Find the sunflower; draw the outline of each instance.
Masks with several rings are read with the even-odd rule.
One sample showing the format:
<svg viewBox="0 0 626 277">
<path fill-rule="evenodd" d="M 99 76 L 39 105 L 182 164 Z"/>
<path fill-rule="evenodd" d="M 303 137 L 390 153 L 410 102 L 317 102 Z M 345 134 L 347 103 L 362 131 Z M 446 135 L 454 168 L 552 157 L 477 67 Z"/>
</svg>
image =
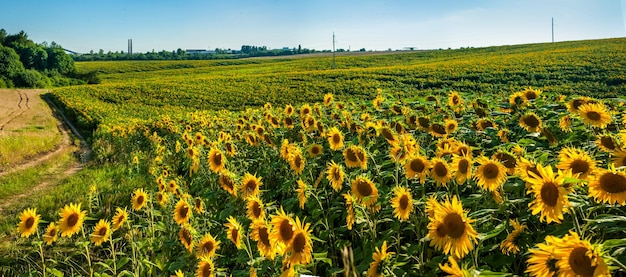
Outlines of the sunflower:
<svg viewBox="0 0 626 277">
<path fill-rule="evenodd" d="M 475 123 L 476 129 L 480 131 L 484 131 L 488 128 L 492 128 L 497 129 L 497 127 L 498 127 L 496 123 L 489 119 L 481 118 Z"/>
<path fill-rule="evenodd" d="M 573 175 L 580 174 L 577 178 L 585 180 L 595 171 L 596 167 L 596 161 L 587 153 L 583 150 L 578 148 L 566 147 L 561 149 L 558 156 L 559 158 L 559 162 L 556 167 L 561 170 L 565 171 L 570 169 Z"/>
<path fill-rule="evenodd" d="M 140 188 L 136 190 L 135 191 L 132 197 L 132 208 L 136 211 L 137 211 L 143 208 L 148 200 L 148 196 L 144 190 L 142 189 L 144 188 Z"/>
<path fill-rule="evenodd" d="M 450 275 L 445 275 L 448 277 L 467 277 L 474 276 L 474 274 L 473 274 L 466 269 L 459 267 L 458 263 L 457 262 L 453 256 L 449 256 L 448 259 L 448 263 L 443 265 L 441 264 L 438 265 L 441 270 Z"/>
<path fill-rule="evenodd" d="M 534 249 L 529 249 L 530 256 L 527 261 L 528 266 L 525 272 L 532 276 L 548 277 L 555 276 L 558 270 L 556 266 L 557 260 L 554 254 L 555 247 L 561 243 L 561 239 L 553 236 L 545 236 L 546 243 L 540 243 L 536 245 Z"/>
<path fill-rule="evenodd" d="M 168 191 L 171 193 L 176 193 L 178 188 L 178 185 L 176 181 L 174 180 L 170 180 L 168 183 L 167 188 L 168 186 Z"/>
<path fill-rule="evenodd" d="M 509 98 L 509 103 L 512 108 L 524 107 L 528 105 L 528 100 L 525 96 L 523 92 L 514 92 Z"/>
<path fill-rule="evenodd" d="M 413 209 L 413 201 L 409 188 L 398 186 L 393 189 L 394 196 L 391 200 L 391 204 L 394 209 L 394 216 L 401 221 L 406 221 Z"/>
<path fill-rule="evenodd" d="M 249 219 L 253 221 L 258 220 L 262 220 L 265 218 L 264 205 L 261 199 L 257 196 L 251 196 L 247 198 L 246 199 L 246 206 L 247 210 L 246 214 Z"/>
<path fill-rule="evenodd" d="M 478 233 L 473 228 L 470 224 L 475 221 L 468 217 L 456 195 L 454 195 L 452 201 L 446 199 L 444 203 L 440 203 L 435 209 L 433 218 L 429 218 L 429 222 L 428 227 L 429 231 L 428 236 L 431 240 L 430 245 L 442 251 L 446 254 L 451 254 L 456 257 L 462 258 L 474 248 L 473 243 L 477 242 Z"/>
<path fill-rule="evenodd" d="M 323 154 L 323 148 L 321 145 L 317 144 L 312 144 L 308 149 L 307 151 L 310 157 L 315 157 L 319 156 Z"/>
<path fill-rule="evenodd" d="M 218 181 L 221 187 L 230 194 L 235 197 L 237 196 L 237 191 L 235 183 L 232 178 L 230 173 L 226 172 L 222 172 L 219 177 Z"/>
<path fill-rule="evenodd" d="M 294 237 L 295 229 L 294 225 L 295 221 L 291 217 L 286 214 L 281 205 L 281 209 L 276 213 L 278 214 L 272 216 L 271 221 L 272 226 L 270 236 L 270 241 L 272 246 L 278 253 L 284 254 L 287 247 L 290 244 Z"/>
<path fill-rule="evenodd" d="M 397 143 L 398 139 L 396 135 L 389 127 L 384 127 L 380 129 L 380 135 L 382 135 L 389 144 L 393 144 Z"/>
<path fill-rule="evenodd" d="M 428 116 L 419 116 L 417 119 L 418 127 L 423 130 L 428 131 L 430 126 L 430 117 Z"/>
<path fill-rule="evenodd" d="M 513 220 L 512 219 L 508 222 L 513 226 L 514 230 L 508 234 L 505 240 L 501 242 L 500 247 L 503 254 L 508 255 L 515 254 L 519 253 L 520 249 L 517 241 L 519 238 L 520 232 L 521 234 L 526 227 L 525 223 L 521 225 L 517 219 Z"/>
<path fill-rule="evenodd" d="M 312 259 L 312 241 L 310 233 L 310 224 L 303 221 L 301 223 L 300 218 L 296 217 L 293 234 L 293 238 L 291 242 L 286 249 L 286 253 L 290 253 L 287 259 L 291 266 L 298 264 L 306 265 L 310 263 Z"/>
<path fill-rule="evenodd" d="M 328 107 L 329 106 L 332 104 L 333 98 L 333 94 L 328 93 L 324 95 L 323 101 L 324 105 Z"/>
<path fill-rule="evenodd" d="M 502 163 L 503 166 L 507 169 L 507 173 L 510 174 L 514 174 L 516 170 L 517 160 L 515 156 L 509 153 L 500 150 L 492 156 L 492 158 Z"/>
<path fill-rule="evenodd" d="M 526 130 L 526 131 L 535 133 L 540 131 L 542 127 L 542 123 L 541 119 L 534 113 L 533 112 L 526 114 L 519 119 L 519 125 Z"/>
<path fill-rule="evenodd" d="M 204 203 L 200 197 L 195 197 L 193 203 L 193 209 L 196 213 L 201 214 L 205 212 L 205 207 Z"/>
<path fill-rule="evenodd" d="M 529 89 L 527 89 L 523 91 L 522 92 L 525 98 L 529 100 L 533 100 L 537 98 L 538 98 L 542 91 L 537 89 L 527 88 Z"/>
<path fill-rule="evenodd" d="M 174 210 L 174 219 L 176 223 L 182 226 L 188 224 L 188 222 L 192 214 L 191 208 L 189 204 L 186 200 L 181 198 L 177 203 Z"/>
<path fill-rule="evenodd" d="M 456 131 L 458 127 L 458 123 L 456 120 L 452 119 L 447 119 L 445 120 L 444 121 L 445 129 L 447 134 L 451 134 L 455 132 Z"/>
<path fill-rule="evenodd" d="M 434 123 L 430 125 L 428 131 L 433 137 L 444 137 L 448 134 L 447 131 L 446 126 L 443 125 L 438 123 Z"/>
<path fill-rule="evenodd" d="M 223 225 L 228 228 L 227 231 L 227 236 L 234 244 L 237 249 L 242 249 L 243 245 L 242 244 L 242 228 L 241 224 L 237 221 L 237 219 L 230 215 L 227 219 L 228 222 Z"/>
<path fill-rule="evenodd" d="M 128 218 L 128 214 L 125 208 L 123 209 L 122 209 L 118 207 L 116 209 L 116 213 L 113 218 L 112 221 L 113 225 L 112 230 L 115 231 L 122 227 Z"/>
<path fill-rule="evenodd" d="M 234 157 L 237 153 L 237 149 L 234 143 L 233 143 L 229 141 L 227 142 L 224 143 L 224 144 L 226 151 L 226 152 L 230 157 Z"/>
<path fill-rule="evenodd" d="M 333 128 L 330 128 L 327 134 L 330 149 L 335 150 L 339 150 L 344 146 L 343 141 L 343 135 L 340 130 L 335 127 L 331 127 Z"/>
<path fill-rule="evenodd" d="M 594 175 L 588 185 L 589 189 L 589 196 L 593 197 L 597 201 L 609 204 L 618 204 L 623 206 L 626 205 L 626 172 L 623 170 L 616 170 L 614 166 L 612 165 L 607 169 L 598 170 Z"/>
<path fill-rule="evenodd" d="M 603 257 L 602 245 L 593 244 L 587 240 L 582 240 L 577 233 L 570 231 L 570 234 L 563 237 L 561 243 L 555 247 L 554 253 L 555 259 L 557 259 L 556 265 L 558 268 L 559 274 L 563 276 L 609 276 L 611 275 L 608 267 Z"/>
<path fill-rule="evenodd" d="M 368 177 L 361 175 L 356 178 L 356 179 L 352 181 L 352 192 L 360 202 L 361 201 L 365 206 L 370 206 L 376 203 L 378 199 L 378 190 L 375 185 Z"/>
<path fill-rule="evenodd" d="M 526 181 L 530 184 L 530 188 L 527 193 L 534 195 L 535 199 L 529 203 L 529 208 L 533 216 L 534 215 L 540 214 L 540 221 L 549 223 L 553 222 L 560 223 L 563 218 L 563 214 L 571 206 L 567 197 L 567 192 L 563 185 L 566 178 L 571 178 L 571 171 L 560 171 L 555 175 L 550 164 L 545 167 L 539 164 L 536 169 L 540 174 L 538 175 L 529 171 L 530 178 Z"/>
<path fill-rule="evenodd" d="M 529 172 L 532 172 L 537 175 L 541 175 L 540 174 L 537 170 L 537 166 L 535 161 L 529 160 L 523 157 L 518 161 L 516 169 L 516 173 L 523 181 L 528 182 L 529 179 L 532 178 Z M 528 184 L 527 182 L 527 188 L 529 188 Z"/>
<path fill-rule="evenodd" d="M 474 179 L 476 179 L 479 186 L 483 189 L 491 192 L 495 191 L 506 182 L 507 171 L 506 167 L 496 160 L 491 159 L 484 157 L 479 157 L 478 160 L 479 165 L 474 175 Z"/>
<path fill-rule="evenodd" d="M 304 207 L 306 203 L 307 198 L 306 195 L 307 185 L 300 179 L 297 181 L 298 187 L 296 190 L 298 195 L 299 205 L 301 209 L 304 209 Z"/>
<path fill-rule="evenodd" d="M 273 260 L 276 254 L 276 252 L 272 246 L 270 239 L 270 227 L 265 220 L 254 220 L 251 225 L 251 231 L 250 236 L 253 240 L 257 242 L 257 247 L 261 255 L 266 258 Z"/>
<path fill-rule="evenodd" d="M 427 158 L 422 156 L 418 154 L 415 154 L 408 158 L 404 166 L 407 179 L 410 179 L 419 177 L 421 184 L 424 184 L 426 177 L 429 175 L 431 166 L 430 162 Z"/>
<path fill-rule="evenodd" d="M 465 183 L 469 179 L 471 179 L 472 173 L 472 157 L 467 154 L 463 155 L 453 155 L 451 163 L 452 170 L 454 173 L 454 179 L 456 180 L 457 184 L 461 184 Z"/>
<path fill-rule="evenodd" d="M 620 149 L 620 145 L 616 139 L 610 134 L 601 134 L 603 135 L 599 135 L 595 142 L 595 143 L 598 147 L 599 148 L 604 151 L 609 152 L 616 151 L 614 150 Z"/>
<path fill-rule="evenodd" d="M 453 108 L 464 103 L 459 93 L 455 91 L 451 91 L 448 98 L 448 103 L 451 108 Z"/>
<path fill-rule="evenodd" d="M 378 277 L 379 276 L 384 276 L 380 273 L 379 268 L 380 264 L 384 261 L 391 258 L 395 252 L 388 252 L 388 248 L 387 243 L 388 242 L 384 241 L 379 249 L 376 245 L 375 250 L 375 251 L 372 255 L 372 257 L 373 261 L 371 262 L 367 272 L 367 276 L 369 277 L 374 276 Z"/>
<path fill-rule="evenodd" d="M 363 169 L 367 169 L 367 155 L 365 150 L 361 146 L 351 145 L 350 147 L 346 148 L 343 152 L 344 159 L 347 167 L 349 168 L 360 167 Z"/>
<path fill-rule="evenodd" d="M 559 119 L 559 125 L 560 129 L 564 132 L 571 132 L 572 119 L 570 115 L 565 115 Z"/>
<path fill-rule="evenodd" d="M 568 110 L 572 113 L 577 113 L 579 109 L 579 107 L 585 104 L 592 102 L 595 102 L 589 97 L 579 97 L 569 101 L 567 105 Z"/>
<path fill-rule="evenodd" d="M 196 275 L 198 277 L 210 277 L 214 276 L 215 270 L 216 270 L 213 262 L 211 258 L 207 257 L 202 257 L 204 258 L 200 258 L 200 259 L 197 266 Z"/>
<path fill-rule="evenodd" d="M 224 155 L 221 150 L 220 150 L 216 148 L 211 148 L 208 155 L 208 161 L 210 169 L 215 173 L 218 173 L 224 170 L 226 160 Z"/>
<path fill-rule="evenodd" d="M 584 123 L 598 128 L 603 129 L 613 121 L 611 115 L 604 104 L 600 103 L 588 103 L 582 105 L 578 107 L 578 114 L 581 118 Z"/>
<path fill-rule="evenodd" d="M 255 196 L 259 194 L 259 188 L 263 185 L 262 180 L 261 182 L 262 177 L 256 177 L 256 175 L 253 175 L 249 173 L 245 173 L 240 186 L 240 190 L 244 199 L 250 196 Z"/>
<path fill-rule="evenodd" d="M 289 104 L 285 106 L 284 111 L 285 116 L 290 116 L 294 113 L 294 109 L 292 105 Z"/>
<path fill-rule="evenodd" d="M 434 158 L 431 162 L 432 167 L 431 168 L 431 172 L 430 174 L 435 181 L 439 184 L 443 185 L 444 187 L 447 186 L 447 182 L 452 179 L 452 175 L 451 172 L 450 167 L 446 161 L 444 159 L 440 158 Z"/>
<path fill-rule="evenodd" d="M 214 257 L 216 252 L 220 247 L 221 242 L 215 239 L 210 233 L 206 233 L 200 240 L 197 246 L 197 252 L 196 254 L 198 258 L 209 258 L 209 259 Z"/>
<path fill-rule="evenodd" d="M 456 145 L 455 155 L 456 154 L 462 156 L 466 156 L 466 155 L 471 158 L 472 156 L 472 150 L 470 146 L 464 142 L 458 142 L 457 140 Z"/>
<path fill-rule="evenodd" d="M 331 161 L 326 170 L 326 174 L 327 174 L 326 178 L 330 183 L 332 188 L 337 192 L 341 190 L 343 185 L 343 182 L 345 178 L 345 173 L 342 165 L 337 164 L 333 161 Z"/>
<path fill-rule="evenodd" d="M 57 237 L 58 231 L 57 227 L 54 222 L 50 222 L 43 237 L 44 243 L 45 241 L 47 245 L 51 245 L 52 243 L 56 241 Z"/>
<path fill-rule="evenodd" d="M 621 167 L 626 166 L 626 150 L 622 149 L 617 149 L 611 153 L 612 158 L 612 162 L 615 167 Z"/>
<path fill-rule="evenodd" d="M 107 242 L 110 238 L 111 234 L 111 228 L 110 223 L 108 220 L 100 219 L 100 220 L 96 225 L 93 232 L 90 236 L 90 240 L 97 246 L 101 245 L 103 242 Z"/>
<path fill-rule="evenodd" d="M 21 237 L 29 237 L 37 231 L 38 224 L 40 219 L 40 215 L 38 215 L 35 208 L 30 208 L 23 211 L 20 215 L 20 221 L 17 226 L 17 230 L 21 235 Z"/>
<path fill-rule="evenodd" d="M 305 167 L 306 161 L 304 157 L 298 147 L 296 150 L 289 153 L 288 160 L 291 170 L 292 170 L 298 175 L 300 175 L 303 171 Z"/>
<path fill-rule="evenodd" d="M 161 205 L 163 208 L 168 203 L 169 199 L 169 195 L 167 192 L 163 191 L 158 191 L 156 195 L 156 199 L 160 206 Z"/>
<path fill-rule="evenodd" d="M 346 202 L 346 211 L 347 213 L 346 218 L 347 230 L 351 230 L 355 222 L 354 203 L 354 197 L 352 194 L 348 193 L 341 194 L 344 198 Z"/>
<path fill-rule="evenodd" d="M 307 115 L 311 114 L 312 110 L 309 104 L 305 104 L 301 106 L 300 111 L 300 115 L 301 117 L 305 117 Z"/>
<path fill-rule="evenodd" d="M 84 219 L 86 216 L 86 211 L 81 211 L 81 203 L 76 204 L 72 204 L 66 205 L 61 210 L 59 214 L 60 215 L 60 219 L 58 224 L 59 230 L 61 233 L 61 237 L 70 237 L 75 234 L 79 232 L 82 226 Z"/>
</svg>

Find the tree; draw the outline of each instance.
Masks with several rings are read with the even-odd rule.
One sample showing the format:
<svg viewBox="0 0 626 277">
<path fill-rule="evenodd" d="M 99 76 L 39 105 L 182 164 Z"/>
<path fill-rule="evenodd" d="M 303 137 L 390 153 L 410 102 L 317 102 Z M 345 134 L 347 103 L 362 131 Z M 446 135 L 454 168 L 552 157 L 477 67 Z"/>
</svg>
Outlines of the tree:
<svg viewBox="0 0 626 277">
<path fill-rule="evenodd" d="M 1 77 L 8 81 L 16 78 L 20 72 L 24 71 L 23 63 L 22 65 L 19 55 L 15 51 L 14 49 L 8 47 L 0 46 L 0 77 Z"/>
<path fill-rule="evenodd" d="M 48 69 L 57 71 L 61 74 L 65 75 L 74 72 L 75 68 L 73 59 L 67 54 L 65 52 L 62 48 L 47 48 L 48 58 L 47 62 L 48 64 Z"/>
</svg>

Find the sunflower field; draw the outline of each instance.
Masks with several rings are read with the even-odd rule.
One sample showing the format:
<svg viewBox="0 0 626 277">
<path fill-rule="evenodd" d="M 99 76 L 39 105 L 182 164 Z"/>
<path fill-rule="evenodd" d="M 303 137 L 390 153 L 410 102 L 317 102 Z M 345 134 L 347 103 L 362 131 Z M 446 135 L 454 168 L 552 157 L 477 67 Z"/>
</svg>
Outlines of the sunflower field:
<svg viewBox="0 0 626 277">
<path fill-rule="evenodd" d="M 54 276 L 296 276 L 300 274 L 332 276 L 610 276 L 626 273 L 626 98 L 600 97 L 589 91 L 565 94 L 550 90 L 550 85 L 480 93 L 483 82 L 472 91 L 440 89 L 435 93 L 400 93 L 387 87 L 369 90 L 368 86 L 352 97 L 344 90 L 307 99 L 268 101 L 263 105 L 244 105 L 232 110 L 176 109 L 176 101 L 168 107 L 135 102 L 136 96 L 123 92 L 132 85 L 111 83 L 84 90 L 94 94 L 81 100 L 74 87 L 52 93 L 85 128 L 95 127 L 91 140 L 97 163 L 123 163 L 127 176 L 144 176 L 152 184 L 114 201 L 94 187 L 83 201 L 67 201 L 57 212 L 40 214 L 35 205 L 16 214 L 15 257 L 21 263 L 6 274 L 34 274 Z M 106 103 L 99 105 L 104 94 L 127 98 Z M 623 84 L 612 84 L 606 90 L 621 91 Z M 146 87 L 157 83 L 149 83 L 136 91 L 151 92 Z"/>
</svg>

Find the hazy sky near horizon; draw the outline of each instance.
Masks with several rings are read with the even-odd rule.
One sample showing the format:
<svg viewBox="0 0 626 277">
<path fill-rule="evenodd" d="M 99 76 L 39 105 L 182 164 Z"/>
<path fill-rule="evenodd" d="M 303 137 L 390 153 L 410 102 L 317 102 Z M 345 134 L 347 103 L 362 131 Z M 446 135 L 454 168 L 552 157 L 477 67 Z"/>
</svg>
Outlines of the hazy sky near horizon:
<svg viewBox="0 0 626 277">
<path fill-rule="evenodd" d="M 214 1 L 202 0 L 172 1 L 158 0 L 114 0 L 106 1 L 72 0 L 53 1 L 39 0 L 2 0 L 0 12 L 0 27 L 13 34 L 23 30 L 37 43 L 54 41 L 71 50 L 84 53 L 101 49 L 105 51 L 127 51 L 127 39 L 133 39 L 133 52 L 140 52 L 182 49 L 240 49 L 242 45 L 268 46 L 269 48 L 298 47 L 321 50 L 332 49 L 332 33 L 336 34 L 336 47 L 354 50 L 364 48 L 371 50 L 401 49 L 408 46 L 423 49 L 473 47 L 544 42 L 551 42 L 551 18 L 554 18 L 555 41 L 626 37 L 626 0 L 487 0 L 467 1 L 459 0 L 439 1 L 411 0 L 382 1 L 368 0 L 343 1 L 331 0 L 267 0 Z"/>
</svg>

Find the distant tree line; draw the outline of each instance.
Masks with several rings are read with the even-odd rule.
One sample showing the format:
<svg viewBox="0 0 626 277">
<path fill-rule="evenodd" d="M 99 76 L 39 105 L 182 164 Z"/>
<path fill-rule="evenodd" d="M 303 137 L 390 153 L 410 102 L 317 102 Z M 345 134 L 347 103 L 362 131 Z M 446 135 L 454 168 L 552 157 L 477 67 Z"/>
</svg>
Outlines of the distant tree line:
<svg viewBox="0 0 626 277">
<path fill-rule="evenodd" d="M 101 49 L 97 52 L 93 51 L 83 54 L 72 55 L 73 61 L 93 61 L 116 60 L 202 60 L 225 59 L 231 59 L 251 57 L 272 56 L 281 56 L 322 52 L 312 49 L 302 48 L 300 45 L 296 48 L 268 49 L 268 46 L 259 46 L 243 45 L 240 50 L 226 49 L 217 48 L 213 50 L 195 51 L 187 51 L 180 49 L 173 51 L 167 51 L 163 50 L 159 52 L 134 53 L 130 54 L 123 51 L 109 52 L 105 52 Z"/>
<path fill-rule="evenodd" d="M 49 44 L 45 42 L 38 44 L 29 39 L 26 33 L 23 30 L 16 34 L 7 34 L 6 30 L 0 28 L 0 88 L 26 87 L 35 88 L 40 88 L 54 86 L 61 86 L 90 83 L 99 83 L 96 73 L 90 73 L 80 74 L 76 72 L 74 61 L 70 55 L 68 55 L 62 47 L 54 42 Z"/>
</svg>

